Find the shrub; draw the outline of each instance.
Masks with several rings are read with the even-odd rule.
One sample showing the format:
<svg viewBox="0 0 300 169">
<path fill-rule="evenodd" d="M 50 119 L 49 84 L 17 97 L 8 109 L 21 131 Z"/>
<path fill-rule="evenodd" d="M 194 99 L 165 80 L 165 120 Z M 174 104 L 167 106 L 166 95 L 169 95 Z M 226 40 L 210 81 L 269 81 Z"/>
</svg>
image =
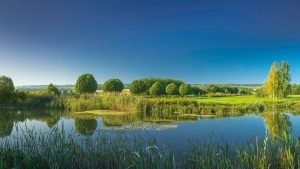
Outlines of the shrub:
<svg viewBox="0 0 300 169">
<path fill-rule="evenodd" d="M 1 76 L 0 79 L 0 103 L 11 101 L 11 100 L 13 97 L 15 88 L 13 82 L 11 78 L 5 76 Z"/>
<path fill-rule="evenodd" d="M 98 84 L 97 86 L 97 81 L 95 79 L 92 74 L 83 74 L 85 75 L 81 75 L 77 80 L 75 87 L 76 92 L 80 93 L 78 94 L 87 93 L 95 93 L 96 89 L 97 91 Z"/>
<path fill-rule="evenodd" d="M 176 84 L 172 83 L 166 86 L 166 92 L 165 90 L 166 94 L 173 95 L 178 95 L 179 94 L 179 90 Z"/>
<path fill-rule="evenodd" d="M 179 90 L 179 94 L 182 95 L 182 96 L 191 94 L 192 89 L 190 85 L 188 84 L 182 84 L 181 86 L 180 84 Z"/>
<path fill-rule="evenodd" d="M 223 93 L 226 91 L 224 89 L 217 85 L 211 84 L 212 85 L 208 85 L 206 88 L 207 93 Z"/>
<path fill-rule="evenodd" d="M 147 88 L 146 84 L 142 81 L 140 80 L 134 80 L 130 85 L 130 92 L 133 94 L 141 94 L 145 92 L 146 92 Z"/>
<path fill-rule="evenodd" d="M 60 92 L 58 88 L 51 83 L 48 85 L 48 93 L 54 95 L 59 96 L 60 94 Z"/>
<path fill-rule="evenodd" d="M 155 82 L 149 90 L 150 95 L 155 96 L 163 95 L 164 93 L 164 88 L 162 82 L 158 81 L 156 82 Z"/>
<path fill-rule="evenodd" d="M 110 79 L 106 81 L 103 85 L 102 90 L 105 92 L 122 92 L 124 88 L 124 85 L 120 79 Z"/>
<path fill-rule="evenodd" d="M 191 93 L 195 95 L 202 95 L 206 93 L 204 90 L 199 87 L 196 86 L 192 86 L 191 89 Z"/>
</svg>

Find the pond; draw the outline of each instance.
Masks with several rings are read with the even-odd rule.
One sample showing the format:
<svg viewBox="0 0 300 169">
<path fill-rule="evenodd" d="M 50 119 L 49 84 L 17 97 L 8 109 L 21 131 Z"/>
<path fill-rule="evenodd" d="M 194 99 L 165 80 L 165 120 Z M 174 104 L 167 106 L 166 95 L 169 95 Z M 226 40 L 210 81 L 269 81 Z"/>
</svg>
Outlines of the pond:
<svg viewBox="0 0 300 169">
<path fill-rule="evenodd" d="M 43 133 L 51 131 L 54 128 L 64 129 L 65 133 L 73 136 L 79 140 L 88 137 L 94 138 L 103 133 L 113 136 L 121 135 L 132 136 L 137 135 L 145 140 L 154 138 L 159 142 L 166 145 L 170 145 L 179 150 L 183 149 L 186 144 L 190 141 L 200 143 L 213 138 L 214 141 L 226 141 L 231 144 L 243 144 L 258 136 L 261 140 L 267 133 L 272 137 L 279 137 L 285 133 L 289 133 L 295 136 L 300 136 L 300 116 L 288 113 L 278 113 L 266 112 L 262 114 L 251 114 L 239 116 L 225 117 L 214 116 L 210 117 L 199 117 L 191 115 L 187 116 L 177 115 L 176 114 L 159 116 L 150 114 L 104 115 L 100 116 L 96 115 L 80 115 L 72 113 L 65 113 L 54 111 L 23 111 L 1 110 L 0 115 L 0 141 L 16 138 L 21 130 L 29 129 L 35 132 Z"/>
</svg>

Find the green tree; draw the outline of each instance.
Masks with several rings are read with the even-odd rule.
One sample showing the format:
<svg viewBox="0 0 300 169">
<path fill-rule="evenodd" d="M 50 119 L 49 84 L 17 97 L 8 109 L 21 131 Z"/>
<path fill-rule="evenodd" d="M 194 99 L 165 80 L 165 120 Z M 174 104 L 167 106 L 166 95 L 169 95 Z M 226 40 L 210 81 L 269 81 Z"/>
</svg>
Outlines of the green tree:
<svg viewBox="0 0 300 169">
<path fill-rule="evenodd" d="M 110 79 L 106 81 L 103 85 L 102 90 L 105 92 L 122 92 L 124 88 L 124 85 L 120 79 Z"/>
<path fill-rule="evenodd" d="M 15 87 L 14 88 L 14 84 L 11 78 L 5 76 L 1 76 L 0 79 L 0 103 L 9 102 L 13 99 Z"/>
<path fill-rule="evenodd" d="M 130 85 L 130 92 L 133 94 L 141 94 L 146 92 L 147 88 L 146 84 L 142 81 L 140 80 L 134 80 Z"/>
<path fill-rule="evenodd" d="M 60 92 L 58 88 L 51 83 L 48 85 L 48 90 L 47 88 L 48 93 L 54 95 L 59 96 L 60 94 Z"/>
<path fill-rule="evenodd" d="M 223 93 L 226 91 L 224 89 L 217 85 L 211 84 L 206 87 L 206 92 L 209 93 Z"/>
<path fill-rule="evenodd" d="M 170 83 L 172 84 L 168 84 L 166 87 L 166 92 L 165 90 L 166 94 L 171 95 L 178 95 L 179 94 L 179 90 L 177 85 L 174 83 Z"/>
<path fill-rule="evenodd" d="M 290 67 L 287 62 L 283 61 L 281 66 L 280 73 L 280 84 L 279 95 L 281 98 L 285 98 L 286 97 L 290 94 L 291 90 L 291 84 L 290 86 L 291 76 L 289 72 L 290 72 Z"/>
<path fill-rule="evenodd" d="M 300 85 L 294 84 L 292 85 L 291 86 L 291 94 L 294 95 L 300 95 Z"/>
<path fill-rule="evenodd" d="M 289 93 L 290 95 L 291 89 L 291 84 L 290 86 L 291 77 L 289 71 L 290 71 L 290 67 L 287 62 L 283 61 L 281 66 L 277 63 L 279 62 L 274 62 L 271 67 L 267 80 L 263 86 L 264 92 L 274 100 L 278 98 L 283 98 L 288 96 Z"/>
<path fill-rule="evenodd" d="M 192 90 L 191 85 L 187 84 L 182 84 L 181 86 L 180 84 L 179 90 L 179 94 L 182 95 L 182 96 L 191 94 Z"/>
<path fill-rule="evenodd" d="M 280 84 L 280 68 L 278 62 L 274 62 L 271 67 L 269 73 L 267 80 L 264 85 L 265 92 L 274 100 L 278 98 L 279 94 Z"/>
<path fill-rule="evenodd" d="M 165 92 L 164 87 L 162 83 L 163 82 L 158 81 L 156 82 L 155 82 L 149 90 L 150 95 L 155 96 L 163 95 Z"/>
<path fill-rule="evenodd" d="M 93 76 L 92 74 L 84 74 L 80 76 L 77 80 L 75 87 L 76 92 L 80 93 L 78 94 L 89 93 L 95 93 L 96 89 L 97 91 L 98 86 L 97 82 Z"/>
</svg>

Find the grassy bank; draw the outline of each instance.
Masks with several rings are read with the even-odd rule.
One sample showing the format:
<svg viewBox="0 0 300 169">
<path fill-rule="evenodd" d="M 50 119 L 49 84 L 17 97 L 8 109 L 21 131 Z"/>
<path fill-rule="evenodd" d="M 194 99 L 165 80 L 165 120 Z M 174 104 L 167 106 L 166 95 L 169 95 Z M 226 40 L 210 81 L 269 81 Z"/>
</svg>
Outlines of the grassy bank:
<svg viewBox="0 0 300 169">
<path fill-rule="evenodd" d="M 13 168 L 31 169 L 40 168 L 62 168 L 75 169 L 79 168 L 83 169 L 87 168 L 91 169 L 96 168 L 109 168 L 122 169 L 126 168 L 139 169 L 172 169 L 176 168 L 189 169 L 215 168 L 254 169 L 267 168 L 280 169 L 299 168 L 300 146 L 298 139 L 286 135 L 282 138 L 270 141 L 267 137 L 258 141 L 250 140 L 249 143 L 243 146 L 232 146 L 224 142 L 216 144 L 213 140 L 209 140 L 205 143 L 198 144 L 194 143 L 190 143 L 183 152 L 175 152 L 173 147 L 162 145 L 153 140 L 146 143 L 139 136 L 132 137 L 118 136 L 113 138 L 106 135 L 101 135 L 96 138 L 89 138 L 81 140 L 76 140 L 71 136 L 66 136 L 64 132 L 54 129 L 48 133 L 34 133 L 28 130 L 19 133 L 20 139 L 0 142 L 0 168 L 8 169 Z"/>
<path fill-rule="evenodd" d="M 13 105 L 13 106 L 34 109 L 38 108 L 55 109 L 59 109 L 74 112 L 80 112 L 90 110 L 108 110 L 124 112 L 132 112 L 164 114 L 171 113 L 188 114 L 205 115 L 209 114 L 216 115 L 230 115 L 262 112 L 265 110 L 276 110 L 296 112 L 300 112 L 300 97 L 296 96 L 293 96 L 286 99 L 282 99 L 274 101 L 268 98 L 260 98 L 252 96 L 239 96 L 217 97 L 156 97 L 136 96 L 123 93 L 104 93 L 100 94 L 64 96 L 59 97 L 47 95 L 33 95 L 29 97 L 24 101 Z"/>
</svg>

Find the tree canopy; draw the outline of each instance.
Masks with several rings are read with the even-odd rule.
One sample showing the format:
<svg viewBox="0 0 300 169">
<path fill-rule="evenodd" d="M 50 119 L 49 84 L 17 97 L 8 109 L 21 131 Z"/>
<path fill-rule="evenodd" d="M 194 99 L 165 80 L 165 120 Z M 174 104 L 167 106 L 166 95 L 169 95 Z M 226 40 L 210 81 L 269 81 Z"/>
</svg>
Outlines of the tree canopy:
<svg viewBox="0 0 300 169">
<path fill-rule="evenodd" d="M 5 76 L 1 76 L 0 79 L 0 103 L 6 102 L 10 101 L 13 97 L 15 89 L 14 84 L 11 78 Z"/>
<path fill-rule="evenodd" d="M 110 79 L 106 81 L 103 85 L 102 90 L 105 92 L 122 92 L 124 88 L 124 86 L 123 82 L 119 79 Z"/>
<path fill-rule="evenodd" d="M 141 94 L 146 92 L 147 91 L 147 87 L 145 83 L 141 80 L 134 80 L 130 85 L 130 92 L 133 94 Z"/>
<path fill-rule="evenodd" d="M 182 96 L 191 94 L 192 90 L 191 85 L 187 84 L 182 84 L 181 86 L 180 84 L 179 90 L 179 94 L 182 95 Z"/>
<path fill-rule="evenodd" d="M 150 95 L 155 96 L 157 96 L 165 94 L 165 89 L 163 83 L 160 81 L 156 81 L 158 82 L 155 82 L 149 90 Z"/>
<path fill-rule="evenodd" d="M 89 93 L 95 93 L 96 89 L 97 91 L 98 86 L 97 82 L 93 76 L 92 74 L 84 74 L 80 76 L 79 76 L 76 83 L 75 88 L 76 92 L 80 93 L 78 94 Z"/>
<path fill-rule="evenodd" d="M 278 98 L 278 97 L 281 98 L 287 97 L 287 96 L 291 91 L 291 84 L 290 86 L 291 77 L 289 72 L 290 70 L 290 68 L 287 62 L 282 62 L 281 67 L 280 66 L 278 62 L 277 61 L 273 63 L 270 69 L 269 74 L 267 80 L 264 84 L 263 89 L 266 94 L 274 100 Z"/>
<path fill-rule="evenodd" d="M 178 95 L 179 94 L 179 90 L 178 86 L 174 83 L 171 83 L 167 85 L 165 91 L 166 89 L 165 93 L 166 91 L 166 94 L 171 95 Z"/>
</svg>

